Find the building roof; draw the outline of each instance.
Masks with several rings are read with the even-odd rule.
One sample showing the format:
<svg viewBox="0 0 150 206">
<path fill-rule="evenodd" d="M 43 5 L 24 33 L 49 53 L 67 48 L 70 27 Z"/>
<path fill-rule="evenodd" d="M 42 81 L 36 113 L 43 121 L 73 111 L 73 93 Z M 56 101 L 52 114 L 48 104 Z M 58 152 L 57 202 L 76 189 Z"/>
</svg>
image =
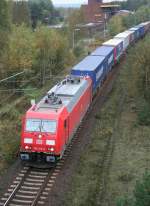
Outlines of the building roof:
<svg viewBox="0 0 150 206">
<path fill-rule="evenodd" d="M 107 4 L 103 4 L 99 6 L 102 8 L 119 8 L 121 6 L 119 5 Z"/>
<path fill-rule="evenodd" d="M 72 68 L 72 70 L 88 71 L 93 71 L 97 69 L 97 67 L 101 65 L 105 59 L 105 57 L 103 56 L 88 56 L 85 58 L 79 63 Z"/>
</svg>

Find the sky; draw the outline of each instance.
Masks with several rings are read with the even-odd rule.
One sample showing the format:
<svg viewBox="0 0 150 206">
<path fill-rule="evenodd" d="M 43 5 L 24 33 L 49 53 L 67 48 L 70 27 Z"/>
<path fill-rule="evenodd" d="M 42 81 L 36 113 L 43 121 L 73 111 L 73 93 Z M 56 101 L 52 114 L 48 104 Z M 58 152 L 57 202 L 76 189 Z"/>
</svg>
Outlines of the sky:
<svg viewBox="0 0 150 206">
<path fill-rule="evenodd" d="M 81 4 L 79 3 L 83 4 L 81 3 L 87 3 L 88 0 L 53 0 L 51 1 L 55 4 Z M 103 0 L 103 2 L 109 2 L 114 0 Z"/>
</svg>

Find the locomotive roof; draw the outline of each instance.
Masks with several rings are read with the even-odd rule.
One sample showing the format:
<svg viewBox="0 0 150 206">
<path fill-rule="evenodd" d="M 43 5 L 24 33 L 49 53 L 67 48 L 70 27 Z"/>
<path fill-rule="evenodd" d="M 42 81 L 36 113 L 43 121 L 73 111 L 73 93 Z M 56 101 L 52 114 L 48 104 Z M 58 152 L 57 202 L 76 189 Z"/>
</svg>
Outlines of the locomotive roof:
<svg viewBox="0 0 150 206">
<path fill-rule="evenodd" d="M 102 47 L 99 47 L 94 51 L 91 53 L 91 55 L 96 56 L 106 56 L 110 54 L 112 51 L 113 53 L 114 47 L 109 46 L 111 47 L 104 46 L 100 46 Z"/>
<path fill-rule="evenodd" d="M 37 105 L 35 111 L 38 112 L 53 112 L 51 111 L 57 112 L 61 111 L 65 106 L 69 112 L 73 109 L 75 104 L 79 101 L 81 95 L 82 96 L 84 92 L 88 87 L 89 83 L 89 82 L 87 79 L 83 78 L 78 78 L 78 80 L 74 80 L 70 81 L 64 80 L 60 83 L 59 84 L 54 86 L 47 94 Z M 53 102 L 46 102 L 47 98 L 48 100 L 48 95 L 50 95 L 53 94 L 57 99 L 57 101 L 52 103 Z"/>
<path fill-rule="evenodd" d="M 79 63 L 72 68 L 72 70 L 88 71 L 93 71 L 104 62 L 105 58 L 104 56 L 88 56 L 86 57 Z"/>
</svg>

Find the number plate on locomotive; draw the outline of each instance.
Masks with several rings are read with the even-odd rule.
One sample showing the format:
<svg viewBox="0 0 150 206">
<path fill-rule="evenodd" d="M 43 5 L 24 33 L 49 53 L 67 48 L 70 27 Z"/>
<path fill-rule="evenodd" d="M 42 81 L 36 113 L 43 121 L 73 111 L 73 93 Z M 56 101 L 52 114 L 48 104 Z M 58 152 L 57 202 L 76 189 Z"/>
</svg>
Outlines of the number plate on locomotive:
<svg viewBox="0 0 150 206">
<path fill-rule="evenodd" d="M 44 142 L 41 140 L 36 140 L 36 144 L 40 144 L 40 145 Z"/>
</svg>

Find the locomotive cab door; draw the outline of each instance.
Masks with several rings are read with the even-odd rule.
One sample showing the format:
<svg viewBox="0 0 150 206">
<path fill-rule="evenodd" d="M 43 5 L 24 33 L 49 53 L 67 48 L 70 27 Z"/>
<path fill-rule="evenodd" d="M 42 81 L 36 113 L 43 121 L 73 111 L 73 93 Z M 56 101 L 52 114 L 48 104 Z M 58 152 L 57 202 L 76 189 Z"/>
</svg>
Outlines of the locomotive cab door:
<svg viewBox="0 0 150 206">
<path fill-rule="evenodd" d="M 65 144 L 67 144 L 69 139 L 69 118 L 68 118 L 64 120 L 64 124 L 65 136 Z"/>
</svg>

